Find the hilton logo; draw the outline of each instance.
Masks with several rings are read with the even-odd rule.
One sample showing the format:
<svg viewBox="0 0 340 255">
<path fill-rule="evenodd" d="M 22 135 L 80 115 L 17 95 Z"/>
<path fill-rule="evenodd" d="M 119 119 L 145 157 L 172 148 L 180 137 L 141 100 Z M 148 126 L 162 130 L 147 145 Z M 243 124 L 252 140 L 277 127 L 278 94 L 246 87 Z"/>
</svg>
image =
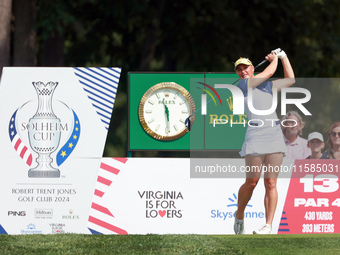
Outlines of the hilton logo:
<svg viewBox="0 0 340 255">
<path fill-rule="evenodd" d="M 35 209 L 34 214 L 36 219 L 37 218 L 50 218 L 48 219 L 52 218 L 53 214 L 53 209 Z"/>
</svg>

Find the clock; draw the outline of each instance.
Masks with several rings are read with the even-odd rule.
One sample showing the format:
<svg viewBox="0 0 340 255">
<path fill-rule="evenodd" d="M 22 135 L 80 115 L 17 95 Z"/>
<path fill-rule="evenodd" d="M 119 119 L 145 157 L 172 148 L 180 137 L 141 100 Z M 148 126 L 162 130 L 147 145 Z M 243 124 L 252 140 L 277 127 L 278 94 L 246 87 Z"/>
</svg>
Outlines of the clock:
<svg viewBox="0 0 340 255">
<path fill-rule="evenodd" d="M 170 141 L 175 140 L 185 135 L 188 131 L 185 125 L 185 121 L 189 116 L 195 112 L 195 105 L 192 97 L 188 91 L 185 88 L 178 84 L 173 82 L 163 82 L 153 86 L 145 92 L 139 104 L 138 114 L 141 125 L 147 134 L 158 140 L 165 141 Z M 192 124 L 195 117 L 191 115 L 190 120 Z"/>
</svg>

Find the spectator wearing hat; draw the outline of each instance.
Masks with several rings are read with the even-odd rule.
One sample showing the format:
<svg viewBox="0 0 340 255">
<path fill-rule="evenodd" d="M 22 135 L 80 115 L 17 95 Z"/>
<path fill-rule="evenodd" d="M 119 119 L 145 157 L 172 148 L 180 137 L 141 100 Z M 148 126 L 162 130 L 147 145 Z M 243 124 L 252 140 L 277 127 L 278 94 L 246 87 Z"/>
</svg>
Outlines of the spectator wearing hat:
<svg viewBox="0 0 340 255">
<path fill-rule="evenodd" d="M 322 158 L 323 154 L 322 150 L 324 149 L 325 145 L 323 137 L 321 133 L 317 132 L 313 132 L 308 135 L 308 140 L 307 138 L 308 144 L 307 142 L 308 149 L 309 147 L 311 151 L 311 155 L 306 159 L 318 159 Z"/>
</svg>

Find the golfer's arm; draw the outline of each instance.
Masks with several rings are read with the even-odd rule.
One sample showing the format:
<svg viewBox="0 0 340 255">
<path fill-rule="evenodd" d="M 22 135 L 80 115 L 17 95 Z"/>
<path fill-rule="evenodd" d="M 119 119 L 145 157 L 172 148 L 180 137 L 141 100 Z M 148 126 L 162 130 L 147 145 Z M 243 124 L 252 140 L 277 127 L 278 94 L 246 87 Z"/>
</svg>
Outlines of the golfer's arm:
<svg viewBox="0 0 340 255">
<path fill-rule="evenodd" d="M 282 59 L 282 63 L 284 71 L 284 78 L 295 78 L 294 72 L 289 60 L 287 56 L 287 55 Z"/>
<path fill-rule="evenodd" d="M 284 79 L 275 80 L 274 82 L 276 89 L 277 87 L 279 92 L 281 90 L 281 88 L 288 87 L 292 86 L 295 82 L 295 75 L 293 69 L 287 56 L 286 56 L 282 59 L 282 63 L 284 71 Z"/>
<path fill-rule="evenodd" d="M 276 57 L 263 71 L 255 76 L 255 78 L 253 78 L 249 79 L 248 87 L 252 87 L 253 88 L 264 82 L 266 80 L 270 78 L 275 72 L 277 68 L 278 63 L 278 59 Z"/>
</svg>

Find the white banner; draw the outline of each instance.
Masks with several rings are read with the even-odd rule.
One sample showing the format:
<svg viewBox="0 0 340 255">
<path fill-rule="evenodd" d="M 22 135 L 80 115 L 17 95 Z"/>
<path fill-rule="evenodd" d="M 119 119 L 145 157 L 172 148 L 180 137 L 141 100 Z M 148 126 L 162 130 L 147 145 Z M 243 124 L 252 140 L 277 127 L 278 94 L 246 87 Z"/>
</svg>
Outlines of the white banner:
<svg viewBox="0 0 340 255">
<path fill-rule="evenodd" d="M 121 68 L 3 68 L 0 87 L 0 194 L 0 234 L 49 234 L 64 233 L 111 234 L 233 234 L 234 213 L 237 208 L 238 191 L 245 179 L 244 159 L 135 158 L 102 158 L 103 151 L 116 95 Z M 337 216 L 340 210 L 339 183 L 339 160 L 284 160 L 280 171 L 288 171 L 277 182 L 279 197 L 273 224 L 273 234 L 322 233 L 340 233 Z M 265 223 L 264 197 L 265 193 L 263 178 L 261 178 L 245 210 L 245 233 L 250 234 Z"/>
<path fill-rule="evenodd" d="M 116 96 L 120 74 L 120 68 L 22 68 L 12 67 L 3 69 L 0 88 L 0 117 L 2 121 L 0 127 L 0 160 L 1 164 L 0 175 L 0 188 L 2 205 L 0 211 L 0 233 L 16 234 L 47 233 L 90 233 L 87 227 L 88 216 L 94 187 L 102 156 L 113 107 Z"/>
<path fill-rule="evenodd" d="M 118 158 L 103 158 L 96 185 L 94 198 L 90 214 L 88 226 L 92 233 L 117 234 L 233 234 L 234 214 L 237 208 L 238 190 L 245 180 L 245 176 L 240 178 L 245 167 L 244 159 L 226 159 L 222 160 L 210 158 L 196 160 L 185 158 L 132 158 L 126 159 Z M 339 160 L 284 160 L 277 181 L 278 201 L 272 227 L 272 234 L 334 233 L 339 233 L 340 229 L 339 218 L 340 205 L 339 188 Z M 264 204 L 265 189 L 262 176 L 245 210 L 245 233 L 250 234 L 266 223 Z M 216 162 L 223 163 L 229 167 L 216 166 Z M 195 167 L 199 162 L 204 162 L 204 167 Z M 197 170 L 201 173 L 192 173 Z"/>
<path fill-rule="evenodd" d="M 237 207 L 238 188 L 244 183 L 244 178 L 190 178 L 190 159 L 186 158 L 129 158 L 124 161 L 111 158 L 103 158 L 98 178 L 106 179 L 107 186 L 101 182 L 97 182 L 96 190 L 102 197 L 96 196 L 101 207 L 90 210 L 94 221 L 89 223 L 89 227 L 93 233 L 114 234 L 146 234 L 150 233 L 159 234 L 234 234 L 233 227 L 234 220 L 233 215 Z M 264 198 L 264 188 L 263 179 L 261 179 L 246 209 L 245 224 L 247 235 L 265 223 Z M 279 200 L 273 226 L 273 233 L 277 233 L 290 178 L 278 178 Z M 244 165 L 244 159 L 233 159 L 232 164 L 239 168 Z"/>
</svg>

